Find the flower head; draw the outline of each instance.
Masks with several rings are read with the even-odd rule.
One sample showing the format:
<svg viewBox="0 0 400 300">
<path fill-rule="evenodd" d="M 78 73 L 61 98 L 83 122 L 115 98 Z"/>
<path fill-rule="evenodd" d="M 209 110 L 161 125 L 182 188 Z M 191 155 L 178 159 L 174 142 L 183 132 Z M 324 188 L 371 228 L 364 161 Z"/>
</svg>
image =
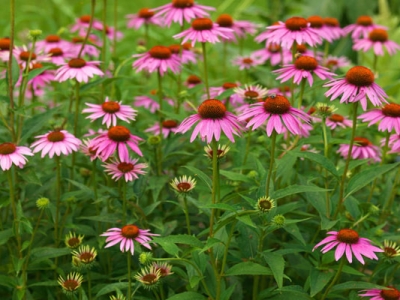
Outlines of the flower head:
<svg viewBox="0 0 400 300">
<path fill-rule="evenodd" d="M 398 243 L 392 241 L 384 240 L 383 244 L 380 248 L 384 250 L 383 254 L 386 258 L 390 259 L 400 256 L 400 246 L 396 244 Z"/>
<path fill-rule="evenodd" d="M 393 287 L 387 287 L 387 289 L 375 289 L 363 290 L 359 295 L 359 296 L 364 297 L 373 297 L 369 299 L 372 300 L 399 300 L 400 298 L 400 291 Z"/>
<path fill-rule="evenodd" d="M 19 167 L 19 168 L 23 168 L 27 161 L 28 160 L 24 157 L 27 156 L 33 156 L 33 154 L 31 150 L 27 147 L 21 146 L 17 146 L 13 143 L 8 142 L 0 144 L 0 166 L 3 171 L 9 170 L 13 164 Z"/>
<path fill-rule="evenodd" d="M 351 24 L 343 28 L 344 34 L 348 35 L 346 34 L 352 33 L 351 37 L 356 40 L 360 38 L 360 36 L 363 37 L 367 37 L 370 31 L 371 31 L 376 28 L 379 28 L 386 29 L 386 27 L 379 25 L 374 24 L 373 19 L 369 16 L 364 15 L 359 17 L 358 17 L 355 24 Z"/>
<path fill-rule="evenodd" d="M 68 155 L 74 151 L 78 151 L 81 141 L 73 135 L 69 133 L 65 130 L 54 130 L 42 135 L 34 137 L 39 139 L 30 146 L 34 148 L 33 153 L 41 152 L 42 159 L 47 153 L 51 159 L 54 155 L 61 156 L 61 154 Z"/>
<path fill-rule="evenodd" d="M 33 64 L 39 62 L 49 61 L 50 59 L 48 55 L 46 55 L 29 50 L 26 46 L 22 46 L 24 47 L 15 47 L 13 50 L 14 57 L 15 57 L 18 63 L 22 69 L 25 69 L 29 60 L 29 68 L 32 68 Z"/>
<path fill-rule="evenodd" d="M 264 98 L 268 93 L 268 89 L 261 87 L 263 86 L 257 85 L 245 85 L 244 88 L 239 87 L 235 87 L 234 90 L 235 94 L 241 97 L 241 98 L 251 102 L 260 99 Z"/>
<path fill-rule="evenodd" d="M 362 256 L 377 260 L 378 258 L 374 252 L 383 252 L 383 250 L 379 248 L 372 245 L 369 239 L 364 238 L 360 237 L 358 233 L 354 230 L 350 229 L 342 229 L 338 231 L 331 231 L 326 234 L 330 235 L 324 239 L 313 248 L 313 251 L 320 246 L 326 244 L 320 252 L 325 253 L 337 246 L 335 253 L 335 260 L 338 261 L 345 253 L 347 259 L 349 263 L 352 263 L 352 255 L 353 253 L 357 260 L 364 264 L 364 260 Z"/>
<path fill-rule="evenodd" d="M 156 266 L 152 265 L 147 267 L 142 268 L 140 272 L 136 275 L 135 274 L 135 279 L 142 283 L 145 288 L 150 289 L 151 289 L 157 286 L 161 277 L 161 270 L 154 267 Z"/>
<path fill-rule="evenodd" d="M 188 88 L 192 88 L 202 83 L 202 82 L 201 78 L 195 75 L 189 75 L 185 83 L 188 87 Z"/>
<path fill-rule="evenodd" d="M 160 271 L 161 278 L 168 276 L 174 273 L 172 271 L 171 273 L 172 266 L 166 262 L 153 262 L 152 265 L 155 269 Z"/>
<path fill-rule="evenodd" d="M 65 279 L 61 276 L 59 277 L 58 282 L 61 286 L 63 290 L 64 293 L 71 296 L 80 288 L 83 281 L 83 277 L 81 274 L 77 273 L 69 273 Z"/>
<path fill-rule="evenodd" d="M 162 122 L 162 130 L 161 130 L 164 137 L 165 138 L 166 138 L 172 133 L 176 133 L 178 128 L 179 124 L 177 121 L 173 120 L 165 120 L 163 121 Z M 154 134 L 155 135 L 159 135 L 160 133 L 160 125 L 158 122 L 149 128 L 145 130 L 145 132 L 149 132 Z"/>
<path fill-rule="evenodd" d="M 335 71 L 340 68 L 346 67 L 350 65 L 350 62 L 346 56 L 338 57 L 329 55 L 322 61 L 322 65 L 328 68 L 329 70 L 334 71 Z"/>
<path fill-rule="evenodd" d="M 104 233 L 99 236 L 107 236 L 106 243 L 105 249 L 106 248 L 113 246 L 120 243 L 120 251 L 125 252 L 130 251 L 133 256 L 134 254 L 134 241 L 135 241 L 147 248 L 151 249 L 149 242 L 151 240 L 150 236 L 160 236 L 157 234 L 150 233 L 148 229 L 144 230 L 139 228 L 135 225 L 126 225 L 120 229 L 121 228 L 110 228 Z"/>
<path fill-rule="evenodd" d="M 187 193 L 194 189 L 196 185 L 196 180 L 190 176 L 183 175 L 183 176 L 176 178 L 173 179 L 170 183 L 171 187 L 177 192 L 182 194 Z"/>
<path fill-rule="evenodd" d="M 74 249 L 80 246 L 82 243 L 84 236 L 85 235 L 80 235 L 76 236 L 75 232 L 69 232 L 65 237 L 64 241 L 66 246 L 69 248 Z"/>
<path fill-rule="evenodd" d="M 138 159 L 126 158 L 120 161 L 116 160 L 112 161 L 103 165 L 106 169 L 106 173 L 112 175 L 112 179 L 118 180 L 123 177 L 126 182 L 135 180 L 139 178 L 138 175 L 142 175 L 146 173 L 143 169 L 148 167 L 148 165 L 144 163 L 137 163 Z"/>
<path fill-rule="evenodd" d="M 158 102 L 152 98 L 148 96 L 138 96 L 134 98 L 134 105 L 139 107 L 143 107 L 147 109 L 152 113 L 154 113 L 158 110 L 160 106 Z M 172 106 L 174 105 L 174 100 L 167 98 L 162 99 L 169 105 Z M 153 97 L 157 95 L 157 90 L 151 90 L 150 93 Z"/>
<path fill-rule="evenodd" d="M 271 43 L 268 46 L 262 49 L 254 51 L 252 54 L 255 58 L 259 60 L 261 64 L 266 63 L 264 62 L 269 61 L 272 66 L 275 66 L 281 64 L 285 64 L 283 65 L 289 64 L 292 60 L 292 55 L 289 49 L 283 49 L 279 44 Z"/>
<path fill-rule="evenodd" d="M 258 25 L 248 21 L 242 21 L 234 20 L 231 15 L 224 13 L 220 15 L 219 15 L 216 21 L 217 24 L 221 27 L 230 28 L 234 31 L 235 35 L 239 37 L 239 38 L 243 38 L 248 34 L 253 35 L 257 32 Z M 236 41 L 236 37 L 234 40 Z"/>
<path fill-rule="evenodd" d="M 155 12 L 152 10 L 148 8 L 141 8 L 138 12 L 137 14 L 130 14 L 125 17 L 128 18 L 127 28 L 135 28 L 136 30 L 143 26 L 143 25 L 147 25 L 151 24 L 162 27 L 163 25 L 163 20 L 159 16 L 155 16 Z"/>
<path fill-rule="evenodd" d="M 70 42 L 64 40 L 58 35 L 51 34 L 53 35 L 49 35 L 44 39 L 45 40 L 37 41 L 35 45 L 38 50 L 46 53 L 55 48 L 63 49 L 67 49 L 71 47 L 71 46 Z"/>
<path fill-rule="evenodd" d="M 356 40 L 353 46 L 353 50 L 362 50 L 366 53 L 369 49 L 373 48 L 375 55 L 383 56 L 384 54 L 383 48 L 384 46 L 390 55 L 394 55 L 400 49 L 400 45 L 388 39 L 388 35 L 386 29 L 376 28 L 369 33 L 368 37 L 362 39 Z"/>
<path fill-rule="evenodd" d="M 359 116 L 358 118 L 365 122 L 369 122 L 368 127 L 379 122 L 378 131 L 386 131 L 390 132 L 394 129 L 397 134 L 400 134 L 400 104 L 390 103 L 385 105 L 382 109 L 374 109 Z"/>
<path fill-rule="evenodd" d="M 217 153 L 217 159 L 220 159 L 226 156 L 227 153 L 229 152 L 230 148 L 228 145 L 224 145 L 218 144 Z M 214 158 L 213 157 L 213 151 L 211 146 L 210 145 L 206 145 L 204 148 L 205 153 L 206 152 L 205 156 L 206 156 L 210 159 Z"/>
<path fill-rule="evenodd" d="M 256 208 L 257 209 L 262 212 L 269 212 L 272 208 L 276 207 L 275 200 L 274 200 L 269 197 L 263 196 L 264 197 L 260 197 L 257 201 Z"/>
<path fill-rule="evenodd" d="M 347 127 L 352 127 L 352 123 L 354 123 L 349 119 L 339 114 L 333 114 L 326 118 L 326 125 L 332 130 L 338 127 L 346 128 Z"/>
<path fill-rule="evenodd" d="M 249 55 L 251 56 L 239 56 L 237 57 L 232 61 L 233 65 L 237 65 L 239 68 L 239 70 L 250 69 L 254 67 L 263 64 L 261 63 L 263 62 L 253 55 Z"/>
<path fill-rule="evenodd" d="M 212 99 L 216 98 L 220 95 L 226 91 L 237 88 L 239 85 L 239 83 L 229 82 L 225 82 L 222 86 L 214 87 L 210 87 L 210 98 Z M 231 104 L 234 106 L 242 105 L 243 103 L 244 98 L 235 92 L 235 93 L 230 96 L 229 99 L 225 99 L 223 102 L 226 104 L 224 101 L 228 100 L 230 105 Z M 201 98 L 205 100 L 207 99 L 207 95 L 205 95 Z"/>
<path fill-rule="evenodd" d="M 380 155 L 381 157 L 381 152 L 380 147 L 374 145 L 367 139 L 363 137 L 355 137 L 354 140 L 354 144 L 352 149 L 351 156 L 354 159 L 370 159 L 375 162 L 379 162 L 381 160 Z M 341 144 L 338 151 L 336 151 L 342 155 L 342 157 L 347 158 L 349 152 L 350 146 L 351 145 L 345 144 Z"/>
<path fill-rule="evenodd" d="M 56 73 L 55 80 L 61 82 L 65 81 L 69 79 L 75 79 L 79 82 L 83 82 L 87 83 L 94 75 L 104 76 L 104 74 L 98 67 L 100 61 L 87 61 L 81 58 L 73 58 L 67 63 L 63 63 L 59 69 L 57 69 Z"/>
<path fill-rule="evenodd" d="M 94 265 L 93 264 L 97 255 L 97 252 L 95 248 L 88 245 L 82 245 L 76 250 L 72 251 L 73 258 L 80 264 L 77 265 L 84 267 L 89 268 Z"/>
<path fill-rule="evenodd" d="M 192 50 L 192 47 L 190 43 L 185 43 L 181 45 L 179 44 L 175 44 L 168 46 L 171 51 L 172 55 L 178 57 L 181 63 L 184 64 L 193 63 L 197 63 L 196 53 Z"/>
<path fill-rule="evenodd" d="M 331 97 L 331 101 L 337 98 L 341 95 L 340 103 L 347 103 L 360 102 L 363 110 L 367 110 L 367 98 L 371 101 L 374 106 L 378 106 L 386 102 L 387 95 L 381 87 L 374 82 L 375 80 L 374 75 L 370 69 L 362 66 L 356 66 L 347 71 L 345 78 L 332 80 L 323 86 L 331 88 L 325 93 L 325 97 Z"/>
</svg>

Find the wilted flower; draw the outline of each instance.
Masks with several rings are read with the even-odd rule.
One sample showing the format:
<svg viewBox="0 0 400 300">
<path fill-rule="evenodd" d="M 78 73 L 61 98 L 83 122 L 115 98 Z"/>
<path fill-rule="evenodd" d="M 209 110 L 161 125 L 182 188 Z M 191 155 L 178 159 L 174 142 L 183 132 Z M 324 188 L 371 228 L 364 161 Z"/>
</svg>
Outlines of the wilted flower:
<svg viewBox="0 0 400 300">
<path fill-rule="evenodd" d="M 80 235 L 76 236 L 75 232 L 69 232 L 65 237 L 64 241 L 66 246 L 69 248 L 74 249 L 80 246 L 83 240 L 84 236 L 85 235 Z"/>
</svg>

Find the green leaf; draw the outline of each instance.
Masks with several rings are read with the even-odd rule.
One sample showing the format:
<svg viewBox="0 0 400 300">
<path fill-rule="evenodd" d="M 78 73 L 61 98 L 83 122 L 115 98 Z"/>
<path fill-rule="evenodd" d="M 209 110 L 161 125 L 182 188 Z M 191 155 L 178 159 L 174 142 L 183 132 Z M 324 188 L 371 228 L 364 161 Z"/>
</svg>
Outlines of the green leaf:
<svg viewBox="0 0 400 300">
<path fill-rule="evenodd" d="M 153 198 L 154 199 L 158 199 L 160 193 L 165 187 L 169 181 L 171 179 L 167 176 L 150 176 L 149 178 L 148 187 L 151 191 Z"/>
<path fill-rule="evenodd" d="M 21 70 L 18 63 L 16 59 L 13 54 L 12 59 L 12 66 L 11 70 L 12 86 L 14 87 L 16 83 L 19 79 Z M 6 78 L 7 86 L 8 84 L 8 79 L 9 73 L 8 75 L 8 70 L 7 68 Z"/>
<path fill-rule="evenodd" d="M 221 210 L 233 211 L 237 211 L 238 209 L 238 208 L 228 204 L 224 203 L 218 203 L 214 204 L 209 204 L 202 206 L 198 207 L 202 209 L 204 208 L 211 209 L 213 208 Z"/>
<path fill-rule="evenodd" d="M 220 174 L 224 176 L 230 180 L 245 182 L 250 182 L 252 181 L 251 178 L 250 178 L 245 175 L 239 173 L 222 170 L 220 170 Z"/>
<path fill-rule="evenodd" d="M 276 282 L 279 288 L 282 288 L 283 284 L 284 269 L 285 261 L 282 255 L 274 253 L 269 252 L 266 252 L 262 253 L 266 262 L 270 268 L 272 272 Z"/>
<path fill-rule="evenodd" d="M 61 249 L 46 247 L 42 247 L 40 248 L 36 248 L 31 251 L 32 256 L 36 259 L 45 259 L 59 257 L 65 255 L 69 255 L 71 252 L 71 250 L 67 248 L 61 248 Z"/>
<path fill-rule="evenodd" d="M 292 185 L 283 189 L 277 190 L 272 193 L 272 198 L 275 200 L 289 196 L 294 194 L 306 192 L 322 192 L 329 191 L 329 189 L 320 188 L 320 187 L 312 185 L 307 186 L 305 185 Z"/>
<path fill-rule="evenodd" d="M 272 275 L 272 273 L 270 269 L 266 267 L 256 263 L 252 262 L 243 262 L 235 265 L 230 268 L 225 274 L 225 276 L 247 275 Z"/>
<path fill-rule="evenodd" d="M 4 286 L 7 287 L 12 288 L 16 287 L 16 283 L 14 278 L 10 276 L 0 275 L 0 286 Z"/>
<path fill-rule="evenodd" d="M 33 168 L 27 168 L 27 169 L 26 173 L 25 171 L 23 177 L 25 182 L 37 185 L 42 186 L 40 179 L 36 173 Z"/>
<path fill-rule="evenodd" d="M 379 177 L 385 173 L 390 171 L 398 167 L 399 167 L 400 163 L 399 161 L 398 163 L 380 166 L 373 166 L 363 170 L 363 171 L 353 176 L 350 180 L 346 189 L 346 194 L 345 198 L 346 198 L 355 192 L 359 190 L 367 185 L 372 182 L 375 178 Z"/>
<path fill-rule="evenodd" d="M 242 216 L 237 216 L 236 219 L 245 224 L 251 227 L 256 228 L 258 227 L 253 223 L 253 222 L 250 216 L 251 215 L 240 215 Z"/>
<path fill-rule="evenodd" d="M 167 298 L 167 300 L 204 300 L 207 298 L 198 293 L 194 292 L 185 292 L 183 293 L 174 295 L 174 296 Z"/>
<path fill-rule="evenodd" d="M 56 280 L 53 280 L 49 281 L 43 281 L 37 282 L 33 284 L 30 284 L 29 287 L 44 286 L 48 286 L 46 287 L 53 286 L 57 286 L 59 285 L 57 281 Z"/>
<path fill-rule="evenodd" d="M 210 178 L 210 177 L 200 170 L 194 167 L 190 166 L 185 166 L 183 167 L 194 173 L 195 178 L 196 177 L 198 177 L 203 181 L 204 181 L 211 191 L 212 182 Z"/>
<path fill-rule="evenodd" d="M 100 290 L 96 295 L 96 297 L 98 297 L 109 293 L 114 292 L 117 290 L 127 289 L 128 287 L 128 282 L 120 282 L 116 283 L 108 284 L 106 286 L 101 289 Z"/>
<path fill-rule="evenodd" d="M 51 69 L 51 67 L 50 66 L 46 66 L 38 69 L 34 69 L 28 73 L 28 81 L 43 73 L 45 71 L 49 69 Z"/>
<path fill-rule="evenodd" d="M 213 238 L 208 238 L 206 244 L 201 251 L 201 252 L 205 252 L 206 251 L 212 247 L 217 244 L 221 243 L 223 242 L 219 239 Z"/>
<path fill-rule="evenodd" d="M 169 235 L 166 237 L 154 237 L 153 240 L 158 242 L 162 241 L 166 241 L 177 244 L 186 244 L 192 246 L 192 247 L 203 248 L 203 243 L 195 237 L 190 235 L 182 234 L 178 235 Z"/>
<path fill-rule="evenodd" d="M 304 245 L 306 244 L 305 241 L 296 224 L 290 224 L 285 226 L 282 228 L 292 235 L 297 239 Z"/>
<path fill-rule="evenodd" d="M 336 284 L 336 285 L 332 287 L 331 292 L 353 289 L 361 290 L 366 289 L 384 289 L 387 287 L 367 282 L 353 281 L 349 281 L 344 283 Z"/>
<path fill-rule="evenodd" d="M 2 231 L 0 231 L 0 245 L 2 245 L 6 243 L 9 239 L 10 238 L 14 236 L 14 234 L 12 228 L 7 229 Z"/>
<path fill-rule="evenodd" d="M 306 158 L 318 164 L 324 168 L 329 172 L 336 177 L 340 177 L 339 176 L 338 172 L 333 162 L 324 156 L 320 154 L 309 152 L 304 151 L 300 152 L 292 151 L 294 152 L 289 152 L 288 154 L 297 156 L 298 157 Z"/>
<path fill-rule="evenodd" d="M 120 220 L 120 216 L 112 214 L 103 214 L 105 215 L 96 216 L 82 217 L 78 217 L 78 219 L 82 219 L 94 221 L 98 222 L 115 223 L 119 220 Z"/>
<path fill-rule="evenodd" d="M 311 292 L 310 290 L 311 297 L 313 297 L 321 291 L 322 291 L 325 286 L 329 283 L 335 272 L 331 271 L 322 271 L 312 268 L 311 271 L 310 278 L 310 282 Z"/>
<path fill-rule="evenodd" d="M 215 99 L 222 100 L 224 100 L 229 97 L 235 93 L 234 90 L 235 89 L 229 89 L 225 91 L 219 95 L 215 97 Z"/>
<path fill-rule="evenodd" d="M 168 241 L 162 238 L 153 237 L 153 241 L 158 244 L 169 254 L 173 256 L 178 256 L 178 254 L 180 250 L 178 246 L 174 243 Z"/>
</svg>

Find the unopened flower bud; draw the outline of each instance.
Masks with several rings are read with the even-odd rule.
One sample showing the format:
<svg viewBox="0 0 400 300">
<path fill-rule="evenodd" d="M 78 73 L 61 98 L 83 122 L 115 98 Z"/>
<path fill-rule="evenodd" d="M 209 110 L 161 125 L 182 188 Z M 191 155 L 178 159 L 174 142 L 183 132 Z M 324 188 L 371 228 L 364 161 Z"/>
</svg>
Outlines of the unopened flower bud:
<svg viewBox="0 0 400 300">
<path fill-rule="evenodd" d="M 149 145 L 154 146 L 158 145 L 161 141 L 161 139 L 159 135 L 153 135 L 155 136 L 150 136 L 147 141 Z"/>
<path fill-rule="evenodd" d="M 136 51 L 139 55 L 140 54 L 147 52 L 147 48 L 144 46 L 140 45 L 136 47 Z"/>
<path fill-rule="evenodd" d="M 283 227 L 285 224 L 285 217 L 283 215 L 279 214 L 275 216 L 274 216 L 272 220 L 272 223 L 275 225 L 279 227 Z"/>
<path fill-rule="evenodd" d="M 153 256 L 151 252 L 142 252 L 139 256 L 139 262 L 144 265 L 146 265 L 150 263 L 151 263 Z"/>
<path fill-rule="evenodd" d="M 42 35 L 42 30 L 37 29 L 35 30 L 30 30 L 28 36 L 29 38 L 33 40 L 34 39 L 36 39 Z"/>
<path fill-rule="evenodd" d="M 43 198 L 39 198 L 36 202 L 37 207 L 42 210 L 49 207 L 50 201 L 48 198 L 42 197 Z"/>
</svg>

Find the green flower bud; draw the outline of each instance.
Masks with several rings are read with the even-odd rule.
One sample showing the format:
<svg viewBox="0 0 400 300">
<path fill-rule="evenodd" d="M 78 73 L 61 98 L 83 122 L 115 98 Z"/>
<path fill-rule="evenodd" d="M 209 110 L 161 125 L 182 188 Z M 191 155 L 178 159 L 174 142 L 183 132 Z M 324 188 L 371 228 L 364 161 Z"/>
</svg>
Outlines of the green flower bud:
<svg viewBox="0 0 400 300">
<path fill-rule="evenodd" d="M 30 30 L 28 35 L 31 40 L 36 39 L 42 35 L 42 30 L 37 29 L 35 30 Z"/>
<path fill-rule="evenodd" d="M 161 141 L 161 139 L 159 135 L 152 135 L 154 136 L 150 136 L 147 141 L 148 144 L 152 146 L 154 146 L 158 145 Z"/>
<path fill-rule="evenodd" d="M 42 197 L 43 198 L 39 198 L 36 202 L 37 207 L 42 210 L 46 208 L 48 208 L 49 204 L 50 204 L 50 200 L 48 198 Z"/>
<path fill-rule="evenodd" d="M 147 52 L 147 48 L 144 46 L 140 45 L 136 47 L 136 51 L 139 55 L 140 54 Z"/>
<path fill-rule="evenodd" d="M 272 223 L 275 225 L 279 227 L 283 227 L 285 224 L 285 217 L 283 215 L 279 214 L 275 216 L 274 216 L 272 220 Z"/>
<path fill-rule="evenodd" d="M 144 265 L 146 265 L 150 263 L 151 263 L 153 256 L 151 252 L 142 252 L 139 256 L 139 262 Z"/>
</svg>

